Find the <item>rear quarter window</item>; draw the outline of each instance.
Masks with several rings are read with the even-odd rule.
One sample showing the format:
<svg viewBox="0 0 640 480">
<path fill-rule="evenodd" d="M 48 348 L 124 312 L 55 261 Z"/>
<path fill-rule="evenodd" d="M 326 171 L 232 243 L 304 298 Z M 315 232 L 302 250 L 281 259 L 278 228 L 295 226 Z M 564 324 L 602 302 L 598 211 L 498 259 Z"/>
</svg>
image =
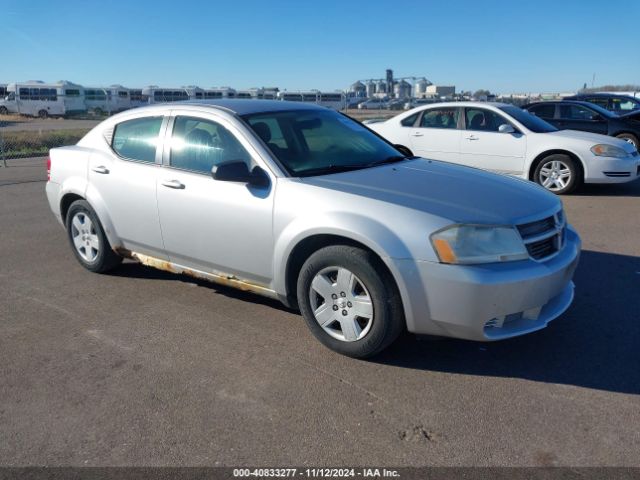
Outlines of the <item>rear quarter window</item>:
<svg viewBox="0 0 640 480">
<path fill-rule="evenodd" d="M 119 155 L 127 159 L 144 162 L 155 163 L 156 150 L 158 142 L 160 129 L 162 122 L 162 117 L 145 117 L 122 122 L 116 125 L 113 136 L 112 145 L 112 149 Z"/>
</svg>

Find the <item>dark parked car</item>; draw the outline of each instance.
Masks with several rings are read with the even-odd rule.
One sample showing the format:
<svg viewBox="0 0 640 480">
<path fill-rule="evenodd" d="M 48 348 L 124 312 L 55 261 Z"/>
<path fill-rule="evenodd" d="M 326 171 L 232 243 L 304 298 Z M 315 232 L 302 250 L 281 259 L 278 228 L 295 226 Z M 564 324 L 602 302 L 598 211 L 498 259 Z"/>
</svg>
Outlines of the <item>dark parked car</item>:
<svg viewBox="0 0 640 480">
<path fill-rule="evenodd" d="M 640 136 L 640 111 L 633 112 L 620 116 L 614 114 L 594 104 L 587 102 L 562 100 L 564 101 L 552 101 L 540 102 L 524 105 L 522 108 L 562 130 L 568 129 L 592 132 L 616 137 L 625 140 L 638 148 Z"/>
<path fill-rule="evenodd" d="M 640 111 L 640 99 L 627 95 L 604 93 L 587 93 L 583 94 L 579 94 L 565 98 L 565 100 L 575 100 L 593 103 L 601 107 L 618 115 L 622 115 L 636 110 Z"/>
</svg>

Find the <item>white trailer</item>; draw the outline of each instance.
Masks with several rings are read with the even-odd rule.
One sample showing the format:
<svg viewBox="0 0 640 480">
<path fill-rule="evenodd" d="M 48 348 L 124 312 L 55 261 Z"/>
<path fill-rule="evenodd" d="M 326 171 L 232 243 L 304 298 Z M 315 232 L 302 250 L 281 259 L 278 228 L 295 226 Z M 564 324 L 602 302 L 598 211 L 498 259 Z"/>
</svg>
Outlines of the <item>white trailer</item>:
<svg viewBox="0 0 640 480">
<path fill-rule="evenodd" d="M 105 113 L 111 114 L 123 111 L 132 107 L 129 89 L 119 85 L 113 85 L 109 87 L 85 87 L 85 103 L 89 111 L 93 111 L 97 115 L 101 115 Z"/>
<path fill-rule="evenodd" d="M 15 113 L 30 116 L 38 116 L 44 118 L 51 116 L 63 116 L 86 111 L 83 86 L 64 81 L 51 84 L 37 81 L 7 84 L 7 95 L 0 103 L 0 113 Z"/>
<path fill-rule="evenodd" d="M 173 102 L 189 100 L 190 98 L 189 93 L 186 88 L 181 87 L 179 88 L 163 88 L 156 86 L 149 86 L 142 89 L 142 95 L 147 97 L 149 104 Z"/>
</svg>

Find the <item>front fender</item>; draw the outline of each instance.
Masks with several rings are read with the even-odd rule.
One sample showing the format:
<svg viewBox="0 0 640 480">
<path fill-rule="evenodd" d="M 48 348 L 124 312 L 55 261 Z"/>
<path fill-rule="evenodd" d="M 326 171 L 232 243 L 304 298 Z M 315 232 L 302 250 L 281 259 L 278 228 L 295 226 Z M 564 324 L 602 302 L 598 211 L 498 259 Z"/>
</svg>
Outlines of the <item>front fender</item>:
<svg viewBox="0 0 640 480">
<path fill-rule="evenodd" d="M 287 288 L 287 272 L 288 262 L 294 249 L 304 240 L 316 235 L 335 235 L 362 244 L 378 255 L 389 270 L 396 283 L 402 299 L 406 320 L 409 325 L 413 324 L 413 315 L 408 295 L 407 281 L 400 269 L 398 260 L 403 258 L 403 271 L 408 271 L 407 263 L 415 263 L 414 256 L 404 241 L 392 230 L 382 223 L 373 218 L 351 213 L 340 213 L 332 212 L 331 215 L 311 216 L 298 217 L 287 225 L 276 238 L 274 249 L 274 264 L 273 269 L 274 275 L 272 288 L 284 299 L 287 295 Z M 419 277 L 415 275 L 414 280 L 420 282 Z"/>
</svg>

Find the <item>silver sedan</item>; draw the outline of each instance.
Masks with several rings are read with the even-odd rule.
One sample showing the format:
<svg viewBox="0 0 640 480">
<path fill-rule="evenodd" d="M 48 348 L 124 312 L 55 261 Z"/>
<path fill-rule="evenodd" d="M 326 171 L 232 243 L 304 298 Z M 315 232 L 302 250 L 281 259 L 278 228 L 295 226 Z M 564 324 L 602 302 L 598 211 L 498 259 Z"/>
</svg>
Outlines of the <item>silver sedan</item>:
<svg viewBox="0 0 640 480">
<path fill-rule="evenodd" d="M 486 341 L 504 339 L 541 329 L 567 309 L 573 298 L 572 276 L 581 250 L 579 237 L 566 221 L 560 200 L 535 184 L 466 167 L 414 157 L 402 147 L 395 147 L 356 121 L 323 107 L 276 101 L 224 101 L 157 105 L 117 114 L 97 126 L 76 145 L 51 150 L 46 190 L 51 209 L 67 230 L 73 253 L 84 267 L 97 273 L 116 268 L 125 257 L 149 266 L 201 278 L 278 299 L 290 307 L 299 308 L 312 333 L 327 347 L 351 357 L 370 357 L 391 344 L 402 331 Z"/>
</svg>

